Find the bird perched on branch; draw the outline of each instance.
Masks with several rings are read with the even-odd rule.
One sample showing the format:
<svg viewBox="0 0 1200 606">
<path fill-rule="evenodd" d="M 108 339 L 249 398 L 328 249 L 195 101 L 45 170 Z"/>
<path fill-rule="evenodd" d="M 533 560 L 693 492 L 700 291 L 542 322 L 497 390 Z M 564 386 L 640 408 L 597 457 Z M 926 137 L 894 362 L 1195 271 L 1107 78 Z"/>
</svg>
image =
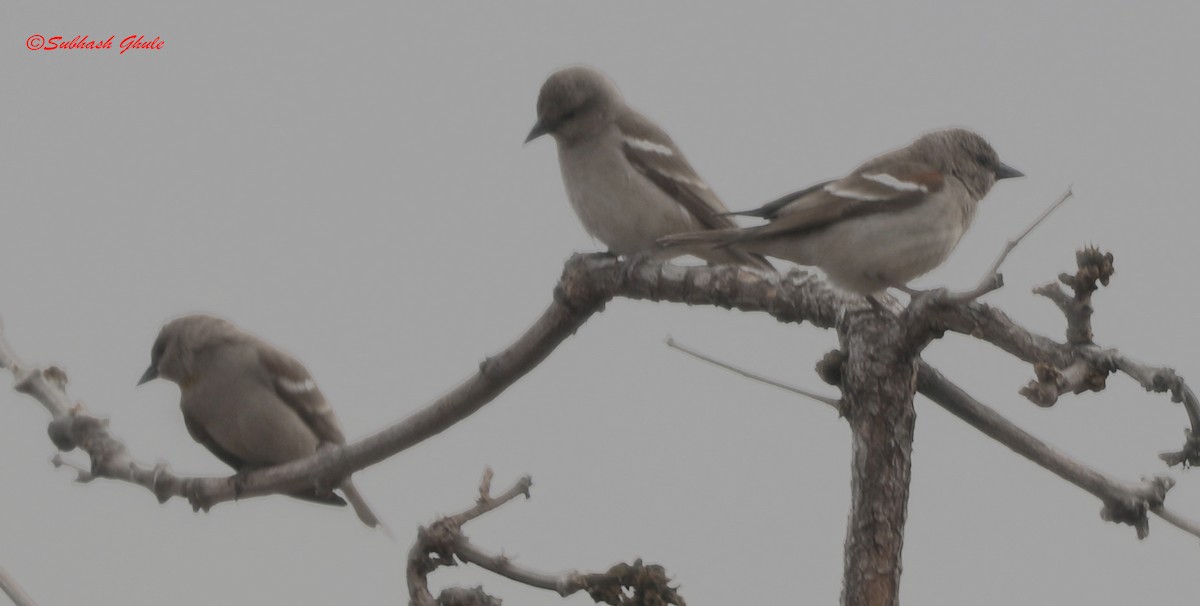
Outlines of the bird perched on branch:
<svg viewBox="0 0 1200 606">
<path fill-rule="evenodd" d="M 961 129 L 949 129 L 925 134 L 909 145 L 870 160 L 843 178 L 819 184 L 775 200 L 758 209 L 738 214 L 768 219 L 768 224 L 753 227 L 702 231 L 665 237 L 659 242 L 679 254 L 701 255 L 710 250 L 762 254 L 822 269 L 836 286 L 865 296 L 894 287 L 906 288 L 908 282 L 934 269 L 948 257 L 973 220 L 978 204 L 998 180 L 1024 175 L 1001 161 L 991 145 L 976 133 Z"/>
<path fill-rule="evenodd" d="M 603 74 L 586 67 L 569 67 L 553 73 L 543 84 L 537 102 L 537 120 L 525 142 L 549 133 L 556 141 L 561 172 L 568 198 L 587 232 L 610 248 L 611 253 L 626 256 L 644 255 L 657 249 L 656 239 L 676 233 L 737 227 L 721 201 L 698 175 L 666 132 L 626 104 L 616 87 Z M 760 256 L 733 249 L 711 249 L 696 254 L 711 263 L 741 265 L 773 271 L 773 267 Z"/>
<path fill-rule="evenodd" d="M 173 320 L 162 327 L 152 349 L 151 362 L 138 385 L 160 377 L 180 385 L 180 403 L 187 430 L 194 439 L 239 473 L 313 456 L 322 443 L 341 445 L 346 443 L 341 427 L 318 387 L 302 364 L 290 355 L 221 318 L 205 315 L 189 315 Z M 290 493 L 295 498 L 343 507 L 348 499 L 361 521 L 372 528 L 381 524 L 348 477 L 338 486 L 345 498 L 314 487 Z"/>
</svg>

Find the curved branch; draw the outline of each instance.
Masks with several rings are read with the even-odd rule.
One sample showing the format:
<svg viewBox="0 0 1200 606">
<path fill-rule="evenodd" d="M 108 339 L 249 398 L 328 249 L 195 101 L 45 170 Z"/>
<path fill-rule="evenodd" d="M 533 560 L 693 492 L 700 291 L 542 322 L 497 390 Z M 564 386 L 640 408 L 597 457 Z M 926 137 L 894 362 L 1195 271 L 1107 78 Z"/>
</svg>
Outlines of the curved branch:
<svg viewBox="0 0 1200 606">
<path fill-rule="evenodd" d="M 187 498 L 193 507 L 206 510 L 216 504 L 237 499 L 295 490 L 313 484 L 336 485 L 343 476 L 381 461 L 442 432 L 486 405 L 536 366 L 614 296 L 717 306 L 724 308 L 766 312 L 784 322 L 808 321 L 823 327 L 833 326 L 845 309 L 867 308 L 862 299 L 833 290 L 813 275 L 797 269 L 783 276 L 730 267 L 687 267 L 643 263 L 628 267 L 607 254 L 575 254 L 566 264 L 551 305 L 531 327 L 504 351 L 481 362 L 478 372 L 408 418 L 347 446 L 326 448 L 312 457 L 248 473 L 240 477 L 183 477 L 170 472 L 164 464 L 152 468 L 136 463 L 121 442 L 107 433 L 107 421 L 88 414 L 80 405 L 72 408 L 65 390 L 66 374 L 53 367 L 45 370 L 24 368 L 0 333 L 0 366 L 13 372 L 15 388 L 36 398 L 52 413 L 51 435 L 60 450 L 82 449 L 92 458 L 91 472 L 79 476 L 84 482 L 97 476 L 126 481 L 145 487 L 163 501 L 175 496 Z"/>
<path fill-rule="evenodd" d="M 1085 352 L 1085 355 L 1092 356 L 1096 365 L 1106 365 L 1124 373 L 1135 380 L 1148 392 L 1161 393 L 1170 393 L 1172 401 L 1183 404 L 1190 420 L 1190 430 L 1185 430 L 1186 440 L 1182 448 L 1178 451 L 1160 453 L 1159 457 L 1170 466 L 1181 464 L 1187 466 L 1200 464 L 1200 401 L 1181 376 L 1171 368 L 1150 366 L 1136 361 L 1113 349 L 1103 350 L 1093 349 Z"/>
</svg>

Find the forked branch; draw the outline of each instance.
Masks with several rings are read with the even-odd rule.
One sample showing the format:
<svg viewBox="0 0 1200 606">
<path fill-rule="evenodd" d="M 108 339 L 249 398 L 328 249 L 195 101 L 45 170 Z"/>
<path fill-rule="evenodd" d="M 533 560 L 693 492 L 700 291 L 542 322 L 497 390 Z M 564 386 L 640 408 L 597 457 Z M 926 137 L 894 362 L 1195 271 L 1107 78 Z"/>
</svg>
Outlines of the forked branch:
<svg viewBox="0 0 1200 606">
<path fill-rule="evenodd" d="M 507 556 L 491 553 L 471 543 L 461 529 L 466 523 L 522 495 L 528 498 L 532 480 L 526 475 L 504 493 L 496 497 L 490 496 L 491 470 L 487 468 L 480 489 L 480 496 L 474 506 L 458 514 L 444 517 L 418 530 L 418 539 L 409 553 L 407 569 L 410 603 L 416 606 L 429 606 L 446 603 L 447 592 L 454 596 L 471 595 L 494 600 L 480 589 L 468 590 L 456 588 L 443 591 L 439 598 L 434 599 L 428 587 L 428 575 L 441 566 L 455 566 L 457 560 L 477 565 L 501 576 L 532 587 L 554 591 L 564 598 L 584 590 L 597 603 L 627 606 L 671 604 L 685 606 L 684 600 L 671 585 L 662 566 L 646 565 L 637 559 L 633 564 L 618 564 L 601 573 L 584 573 L 572 571 L 557 574 L 540 571 L 517 563 Z"/>
</svg>

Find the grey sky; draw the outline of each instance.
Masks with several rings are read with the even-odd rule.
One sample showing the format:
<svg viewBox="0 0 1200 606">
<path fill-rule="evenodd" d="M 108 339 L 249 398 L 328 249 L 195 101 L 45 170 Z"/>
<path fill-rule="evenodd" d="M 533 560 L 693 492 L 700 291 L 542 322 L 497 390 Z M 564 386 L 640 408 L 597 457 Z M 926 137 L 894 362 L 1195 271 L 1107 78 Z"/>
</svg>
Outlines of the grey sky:
<svg viewBox="0 0 1200 606">
<path fill-rule="evenodd" d="M 1080 2 L 919 3 L 909 7 L 843 3 L 728 3 L 384 3 L 299 10 L 289 3 L 7 3 L 0 9 L 3 139 L 0 149 L 0 310 L 9 340 L 26 361 L 64 365 L 75 397 L 105 416 L 142 462 L 167 461 L 180 473 L 226 474 L 229 470 L 185 434 L 175 387 L 161 382 L 134 390 L 161 322 L 192 310 L 218 313 L 297 355 L 315 375 L 353 440 L 406 415 L 456 383 L 527 327 L 548 303 L 563 260 L 573 251 L 596 250 L 565 201 L 551 141 L 522 146 L 541 81 L 560 65 L 585 62 L 609 74 L 631 104 L 666 128 L 730 208 L 746 208 L 849 169 L 932 128 L 966 126 L 988 137 L 1004 160 L 1029 176 L 997 185 L 950 262 L 917 284 L 971 286 L 1005 243 L 1072 183 L 1077 196 L 1008 259 L 1005 289 L 987 298 L 1036 331 L 1060 338 L 1062 317 L 1028 289 L 1073 266 L 1075 248 L 1093 242 L 1116 253 L 1117 276 L 1095 299 L 1097 339 L 1198 380 L 1193 241 L 1200 5 L 1190 2 L 1121 4 Z M 404 599 L 402 563 L 417 525 L 469 505 L 484 465 L 494 466 L 498 486 L 532 473 L 533 500 L 513 503 L 466 528 L 472 539 L 540 568 L 600 568 L 639 556 L 665 565 L 694 605 L 777 601 L 834 604 L 840 590 L 849 476 L 848 430 L 826 408 L 704 366 L 663 346 L 664 335 L 780 379 L 822 389 L 811 366 L 837 342 L 834 333 L 713 309 L 616 301 L 518 385 L 452 431 L 355 476 L 360 489 L 401 538 L 397 545 L 361 527 L 352 513 L 276 497 L 223 505 L 204 516 L 177 499 L 161 507 L 143 490 L 108 481 L 80 487 L 50 465 L 45 412 L 31 400 L 0 389 L 0 563 L 41 603 L 307 604 L 392 602 Z M 1194 539 L 1153 520 L 1148 540 L 1099 519 L 1100 502 L 1002 448 L 926 401 L 920 401 L 902 595 L 905 604 L 1192 603 L 1200 552 Z M 985 345 L 954 335 L 932 345 L 924 357 L 998 411 L 1073 455 L 1126 480 L 1167 472 L 1155 454 L 1183 443 L 1182 409 L 1118 376 L 1104 394 L 1065 398 L 1052 410 L 1039 410 L 1016 395 L 1032 370 Z M 138 33 L 167 41 L 161 51 L 27 51 L 30 34 L 121 38 Z M 467 569 L 438 573 L 435 584 L 479 584 L 513 603 L 556 604 L 560 600 Z M 1200 476 L 1172 469 L 1172 507 L 1200 518 Z"/>
</svg>

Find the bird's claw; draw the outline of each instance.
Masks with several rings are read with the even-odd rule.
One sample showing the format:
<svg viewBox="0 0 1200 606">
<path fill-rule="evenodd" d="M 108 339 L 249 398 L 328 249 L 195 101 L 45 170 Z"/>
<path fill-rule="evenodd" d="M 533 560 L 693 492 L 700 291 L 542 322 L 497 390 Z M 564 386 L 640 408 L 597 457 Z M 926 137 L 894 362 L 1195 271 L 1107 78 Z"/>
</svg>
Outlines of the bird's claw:
<svg viewBox="0 0 1200 606">
<path fill-rule="evenodd" d="M 207 513 L 214 503 L 212 498 L 208 495 L 207 491 L 203 490 L 198 482 L 188 481 L 185 490 L 186 497 L 195 512 L 203 511 Z"/>
<path fill-rule="evenodd" d="M 648 251 L 643 251 L 630 255 L 626 255 L 622 264 L 621 277 L 623 282 L 627 283 L 633 280 L 638 270 L 647 262 L 652 258 L 652 253 Z"/>
</svg>

